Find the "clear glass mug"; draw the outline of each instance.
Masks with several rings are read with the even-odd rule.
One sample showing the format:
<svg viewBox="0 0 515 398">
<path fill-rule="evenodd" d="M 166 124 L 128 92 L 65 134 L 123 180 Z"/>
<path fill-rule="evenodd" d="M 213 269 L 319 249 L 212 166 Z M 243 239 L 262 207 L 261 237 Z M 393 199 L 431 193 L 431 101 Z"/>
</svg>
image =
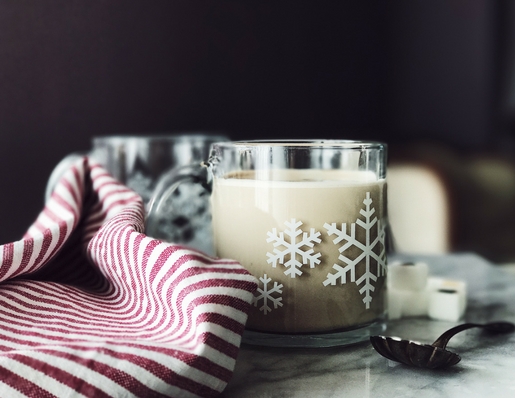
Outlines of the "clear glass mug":
<svg viewBox="0 0 515 398">
<path fill-rule="evenodd" d="M 209 201 L 205 189 L 197 184 L 185 184 L 172 195 L 163 198 L 161 181 L 176 170 L 200 164 L 208 155 L 212 142 L 227 141 L 229 138 L 222 134 L 189 133 L 191 134 L 169 134 L 145 136 L 120 135 L 116 136 L 101 136 L 92 138 L 92 147 L 89 152 L 69 154 L 54 169 L 47 184 L 45 198 L 49 198 L 57 181 L 62 174 L 72 163 L 85 155 L 89 155 L 101 164 L 117 179 L 138 193 L 142 198 L 146 208 L 146 228 L 145 233 L 149 236 L 167 241 L 186 245 L 213 255 L 213 247 L 211 229 L 211 215 L 209 209 Z M 160 206 L 152 206 L 156 196 L 160 198 Z"/>
<path fill-rule="evenodd" d="M 219 142 L 213 144 L 209 159 L 203 164 L 204 172 L 176 174 L 167 181 L 171 191 L 185 182 L 195 181 L 211 188 L 211 205 L 214 245 L 216 256 L 237 260 L 258 279 L 259 286 L 254 298 L 243 338 L 245 342 L 257 345 L 315 347 L 353 344 L 385 330 L 387 253 L 386 248 L 386 144 L 374 142 L 323 140 L 288 141 Z"/>
</svg>

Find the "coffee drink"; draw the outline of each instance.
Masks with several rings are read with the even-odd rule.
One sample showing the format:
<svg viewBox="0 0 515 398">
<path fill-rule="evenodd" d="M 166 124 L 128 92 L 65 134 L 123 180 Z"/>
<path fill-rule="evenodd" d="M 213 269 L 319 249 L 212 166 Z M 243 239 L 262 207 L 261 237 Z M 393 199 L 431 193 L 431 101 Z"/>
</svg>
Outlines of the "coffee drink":
<svg viewBox="0 0 515 398">
<path fill-rule="evenodd" d="M 374 172 L 312 169 L 287 169 L 232 172 L 215 179 L 211 199 L 215 248 L 217 256 L 236 259 L 260 281 L 247 324 L 247 329 L 262 332 L 295 334 L 337 332 L 359 328 L 383 319 L 385 303 L 386 252 L 385 248 L 386 186 L 384 179 L 378 179 Z"/>
</svg>

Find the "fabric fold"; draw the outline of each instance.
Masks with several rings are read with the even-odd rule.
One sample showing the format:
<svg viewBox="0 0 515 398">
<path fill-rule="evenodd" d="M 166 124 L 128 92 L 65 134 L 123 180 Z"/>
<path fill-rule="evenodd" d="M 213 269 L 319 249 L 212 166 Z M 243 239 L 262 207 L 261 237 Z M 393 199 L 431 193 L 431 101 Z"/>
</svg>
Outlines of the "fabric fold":
<svg viewBox="0 0 515 398">
<path fill-rule="evenodd" d="M 214 258 L 187 248 L 147 237 L 144 233 L 144 212 L 141 197 L 114 179 L 98 164 L 85 156 L 64 174 L 42 212 L 20 241 L 0 246 L 0 396 L 60 397 L 164 397 L 217 396 L 225 387 L 232 376 L 256 282 L 254 278 L 236 261 Z"/>
</svg>

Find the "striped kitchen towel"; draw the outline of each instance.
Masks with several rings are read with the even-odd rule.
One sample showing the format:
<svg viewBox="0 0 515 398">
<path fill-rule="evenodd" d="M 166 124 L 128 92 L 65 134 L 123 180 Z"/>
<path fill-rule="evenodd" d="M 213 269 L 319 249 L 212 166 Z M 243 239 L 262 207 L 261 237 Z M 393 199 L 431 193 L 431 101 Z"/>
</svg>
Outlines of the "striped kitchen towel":
<svg viewBox="0 0 515 398">
<path fill-rule="evenodd" d="M 0 246 L 0 398 L 25 397 L 210 397 L 219 395 L 232 376 L 248 311 L 256 285 L 254 278 L 235 261 L 213 258 L 186 248 L 144 236 L 144 213 L 141 198 L 111 177 L 102 167 L 85 157 L 70 168 L 63 176 L 37 219 L 21 240 Z"/>
</svg>

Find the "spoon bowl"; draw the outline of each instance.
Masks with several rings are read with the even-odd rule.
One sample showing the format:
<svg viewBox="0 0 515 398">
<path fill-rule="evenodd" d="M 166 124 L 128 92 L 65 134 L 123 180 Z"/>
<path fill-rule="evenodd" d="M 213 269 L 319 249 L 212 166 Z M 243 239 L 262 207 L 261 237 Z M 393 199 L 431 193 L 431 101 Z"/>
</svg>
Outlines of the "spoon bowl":
<svg viewBox="0 0 515 398">
<path fill-rule="evenodd" d="M 447 344 L 452 337 L 458 333 L 467 329 L 477 327 L 485 329 L 487 332 L 495 334 L 512 333 L 515 329 L 515 324 L 508 322 L 493 322 L 486 324 L 466 323 L 452 328 L 443 333 L 434 343 L 430 345 L 408 340 L 404 340 L 396 337 L 388 337 L 379 335 L 370 337 L 370 341 L 377 352 L 388 359 L 408 365 L 423 368 L 435 369 L 444 368 L 457 364 L 462 359 L 459 355 L 446 349 Z"/>
<path fill-rule="evenodd" d="M 377 352 L 388 359 L 408 365 L 422 368 L 435 369 L 442 368 L 454 365 L 461 361 L 461 357 L 457 354 L 447 350 L 427 344 L 423 344 L 415 341 L 405 340 L 399 339 L 395 337 L 377 336 L 372 336 L 370 339 L 373 346 Z"/>
</svg>

